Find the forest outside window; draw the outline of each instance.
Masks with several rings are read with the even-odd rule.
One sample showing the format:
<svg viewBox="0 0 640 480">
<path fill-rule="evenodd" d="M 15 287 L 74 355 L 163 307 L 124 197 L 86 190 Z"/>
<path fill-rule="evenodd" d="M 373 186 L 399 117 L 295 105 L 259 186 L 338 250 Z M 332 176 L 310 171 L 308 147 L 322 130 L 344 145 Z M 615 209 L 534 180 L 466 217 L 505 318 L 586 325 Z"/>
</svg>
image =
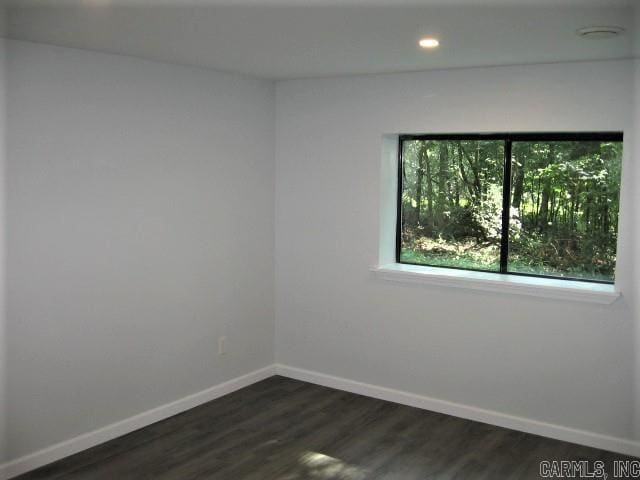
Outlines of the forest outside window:
<svg viewBox="0 0 640 480">
<path fill-rule="evenodd" d="M 398 213 L 396 259 L 399 263 L 608 283 L 613 283 L 615 270 L 622 155 L 622 133 L 603 133 L 452 135 L 404 135 L 399 138 Z"/>
</svg>

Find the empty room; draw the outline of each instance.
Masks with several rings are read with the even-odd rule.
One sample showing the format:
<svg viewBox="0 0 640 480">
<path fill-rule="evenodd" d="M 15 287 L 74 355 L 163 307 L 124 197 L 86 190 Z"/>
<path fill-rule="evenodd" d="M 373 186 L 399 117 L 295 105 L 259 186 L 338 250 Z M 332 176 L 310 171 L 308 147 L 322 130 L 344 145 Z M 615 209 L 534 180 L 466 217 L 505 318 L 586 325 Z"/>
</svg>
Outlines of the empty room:
<svg viewBox="0 0 640 480">
<path fill-rule="evenodd" d="M 640 479 L 640 0 L 0 0 L 0 480 L 399 480 Z"/>
</svg>

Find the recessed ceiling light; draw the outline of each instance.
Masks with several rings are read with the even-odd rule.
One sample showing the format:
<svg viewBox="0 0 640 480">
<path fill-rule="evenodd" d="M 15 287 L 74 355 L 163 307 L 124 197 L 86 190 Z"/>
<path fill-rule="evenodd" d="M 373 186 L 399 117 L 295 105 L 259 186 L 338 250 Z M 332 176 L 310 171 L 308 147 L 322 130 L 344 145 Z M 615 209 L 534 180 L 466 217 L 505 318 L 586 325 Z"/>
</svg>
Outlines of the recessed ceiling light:
<svg viewBox="0 0 640 480">
<path fill-rule="evenodd" d="M 579 28 L 576 32 L 580 37 L 590 39 L 603 39 L 616 37 L 623 33 L 626 30 L 624 28 L 616 26 L 592 26 L 592 27 Z"/>
<path fill-rule="evenodd" d="M 438 39 L 431 37 L 426 37 L 419 40 L 419 46 L 426 49 L 430 49 L 438 47 L 440 43 Z"/>
</svg>

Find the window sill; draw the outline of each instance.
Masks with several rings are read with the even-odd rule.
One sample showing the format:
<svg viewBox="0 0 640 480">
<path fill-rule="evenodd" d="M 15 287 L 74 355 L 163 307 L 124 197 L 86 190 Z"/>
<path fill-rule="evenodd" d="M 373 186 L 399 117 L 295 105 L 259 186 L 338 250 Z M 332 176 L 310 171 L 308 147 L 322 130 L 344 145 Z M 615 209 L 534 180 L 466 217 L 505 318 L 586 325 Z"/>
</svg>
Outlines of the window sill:
<svg viewBox="0 0 640 480">
<path fill-rule="evenodd" d="M 438 286 L 464 288 L 474 290 L 505 293 L 600 304 L 611 304 L 622 295 L 616 291 L 614 285 L 553 279 L 461 270 L 436 267 L 417 266 L 394 263 L 371 268 L 372 272 L 379 278 L 383 280 L 404 283 L 415 283 Z"/>
</svg>

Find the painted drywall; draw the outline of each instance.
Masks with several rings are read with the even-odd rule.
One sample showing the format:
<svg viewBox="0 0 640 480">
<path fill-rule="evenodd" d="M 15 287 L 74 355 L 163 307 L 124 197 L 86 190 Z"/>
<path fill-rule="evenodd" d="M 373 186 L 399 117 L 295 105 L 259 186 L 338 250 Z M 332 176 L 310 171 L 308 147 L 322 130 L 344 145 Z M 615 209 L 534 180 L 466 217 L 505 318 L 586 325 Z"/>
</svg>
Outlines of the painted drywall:
<svg viewBox="0 0 640 480">
<path fill-rule="evenodd" d="M 634 421 L 635 433 L 635 438 L 640 439 L 640 295 L 636 294 L 634 298 L 633 310 L 634 314 L 635 334 L 635 403 Z M 640 60 L 636 59 L 634 62 L 634 75 L 633 79 L 634 83 L 634 135 L 632 141 L 634 156 L 635 159 L 640 159 L 640 138 L 637 137 L 640 130 Z M 640 285 L 640 253 L 636 249 L 632 258 L 634 281 L 635 286 Z M 635 215 L 633 238 L 636 245 L 640 239 L 640 222 L 638 222 L 638 215 Z M 640 189 L 635 188 L 631 200 L 635 206 L 640 204 Z M 640 175 L 640 166 L 637 162 L 633 162 L 633 178 L 638 178 Z M 637 25 L 640 30 L 640 16 Z"/>
<path fill-rule="evenodd" d="M 6 235 L 5 222 L 5 184 L 4 180 L 6 159 L 6 121 L 5 108 L 6 86 L 6 74 L 5 67 L 6 57 L 5 40 L 0 37 L 0 227 L 0 274 L 0 465 L 7 459 L 7 412 L 6 375 L 6 353 L 7 349 L 6 328 L 6 309 L 5 294 L 6 290 L 5 279 L 5 239 Z"/>
<path fill-rule="evenodd" d="M 7 21 L 6 6 L 4 2 L 0 4 L 0 37 L 5 37 L 7 34 Z"/>
<path fill-rule="evenodd" d="M 633 54 L 635 58 L 640 58 L 640 4 L 635 5 L 635 15 L 633 31 L 631 33 L 633 37 Z"/>
<path fill-rule="evenodd" d="M 273 363 L 273 236 L 276 229 L 276 360 L 280 363 L 445 400 L 620 437 L 634 437 L 634 347 L 633 308 L 640 304 L 633 272 L 635 225 L 632 219 L 637 172 L 630 167 L 633 62 L 606 62 L 459 70 L 280 82 L 275 103 L 272 84 L 249 78 L 129 58 L 19 42 L 9 42 L 7 195 L 9 360 L 8 399 L 10 459 L 103 426 Z M 420 286 L 388 284 L 373 278 L 368 269 L 378 262 L 382 135 L 401 132 L 569 130 L 622 129 L 627 133 L 618 281 L 625 298 L 608 307 Z M 219 336 L 227 335 L 229 354 L 219 358 L 216 343 Z M 277 150 L 274 220 L 274 137 Z M 635 416 L 640 412 L 640 395 L 636 391 Z"/>
<path fill-rule="evenodd" d="M 241 76 L 105 54 L 11 41 L 8 52 L 8 146 L 7 189 L 8 361 L 9 455 L 11 459 L 123 419 L 273 363 L 273 228 L 274 84 Z M 217 339 L 226 335 L 228 354 L 218 357 Z"/>
<path fill-rule="evenodd" d="M 633 438 L 634 341 L 631 308 L 637 290 L 632 274 L 633 179 L 626 176 L 630 161 L 629 141 L 625 147 L 624 176 L 617 283 L 624 296 L 611 306 L 605 306 L 420 285 L 386 283 L 369 273 L 378 261 L 382 147 L 384 134 L 426 132 L 562 131 L 623 130 L 629 136 L 632 132 L 632 61 L 611 61 L 604 62 L 466 69 L 387 75 L 285 81 L 277 83 L 276 120 L 276 359 L 278 363 L 417 394 L 550 423 L 623 438 Z"/>
</svg>

